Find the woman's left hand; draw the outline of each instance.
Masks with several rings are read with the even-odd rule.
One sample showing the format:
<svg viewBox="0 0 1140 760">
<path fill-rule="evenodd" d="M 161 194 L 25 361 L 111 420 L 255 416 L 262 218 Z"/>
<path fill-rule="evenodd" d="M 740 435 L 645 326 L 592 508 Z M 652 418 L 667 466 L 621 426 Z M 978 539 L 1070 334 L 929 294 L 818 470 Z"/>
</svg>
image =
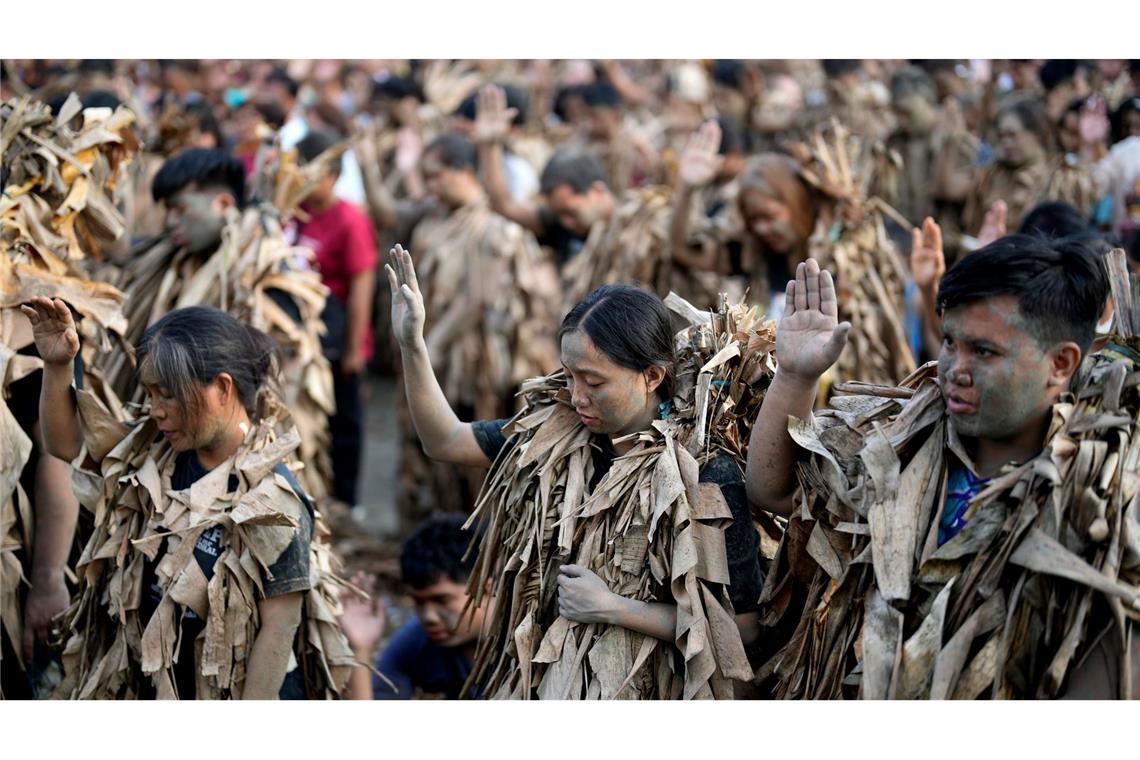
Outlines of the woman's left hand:
<svg viewBox="0 0 1140 760">
<path fill-rule="evenodd" d="M 559 614 L 572 621 L 582 623 L 597 623 L 612 624 L 616 618 L 616 614 L 622 598 L 608 589 L 604 581 L 593 572 L 584 567 L 576 565 L 565 565 L 559 571 L 558 586 Z"/>
</svg>

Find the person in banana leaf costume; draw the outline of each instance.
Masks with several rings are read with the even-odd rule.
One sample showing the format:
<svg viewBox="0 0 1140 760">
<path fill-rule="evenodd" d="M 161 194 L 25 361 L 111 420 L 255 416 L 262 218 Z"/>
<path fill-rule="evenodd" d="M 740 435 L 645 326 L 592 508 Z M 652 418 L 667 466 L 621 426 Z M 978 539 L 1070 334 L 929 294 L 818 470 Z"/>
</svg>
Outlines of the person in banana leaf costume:
<svg viewBox="0 0 1140 760">
<path fill-rule="evenodd" d="M 479 93 L 473 134 L 477 143 L 479 163 L 492 209 L 533 232 L 541 243 L 552 245 L 563 260 L 561 272 L 563 298 L 560 311 L 564 314 L 596 287 L 617 282 L 636 282 L 653 289 L 661 298 L 674 291 L 699 308 L 716 307 L 720 276 L 714 271 L 701 271 L 674 255 L 670 237 L 673 206 L 668 190 L 659 186 L 616 192 L 599 157 L 581 148 L 564 148 L 555 153 L 543 169 L 539 186 L 545 202 L 520 201 L 511 197 L 502 165 L 504 143 L 515 111 L 507 108 L 505 95 L 500 88 L 487 87 Z M 716 262 L 699 262 L 708 270 L 715 269 Z"/>
<path fill-rule="evenodd" d="M 92 366 L 92 358 L 126 330 L 122 293 L 105 283 L 92 281 L 92 272 L 105 265 L 108 254 L 123 237 L 125 225 L 115 202 L 115 189 L 137 148 L 133 114 L 126 108 L 85 108 L 73 93 L 54 113 L 49 106 L 26 97 L 0 105 L 3 122 L 3 198 L 0 202 L 0 398 L 0 440 L 4 440 L 0 482 L 0 617 L 2 621 L 3 653 L 0 657 L 0 695 L 10 699 L 44 696 L 58 680 L 59 669 L 51 645 L 59 630 L 55 618 L 70 602 L 69 580 L 80 513 L 67 463 L 45 452 L 40 432 L 38 399 L 42 363 L 35 350 L 31 326 L 18 307 L 36 295 L 64 293 L 76 311 L 84 351 L 73 367 L 80 385 L 97 386 L 99 379 Z"/>
<path fill-rule="evenodd" d="M 557 365 L 554 335 L 558 320 L 559 295 L 557 267 L 528 230 L 491 210 L 476 171 L 476 147 L 462 135 L 446 134 L 429 143 L 419 165 L 434 202 L 424 206 L 409 238 L 425 285 L 426 341 L 445 396 L 453 409 L 466 420 L 507 417 L 517 409 L 514 393 L 523 380 L 552 371 Z M 400 418 L 402 435 L 399 504 L 403 524 L 410 529 L 434 511 L 468 513 L 485 474 L 484 468 L 467 468 L 431 461 L 424 455 L 407 411 L 402 408 Z"/>
<path fill-rule="evenodd" d="M 874 194 L 877 187 L 886 186 L 897 167 L 883 146 L 854 136 L 835 120 L 827 128 L 815 131 L 810 142 L 789 145 L 790 154 L 764 153 L 750 158 L 742 174 L 738 197 L 746 228 L 750 231 L 744 256 L 751 265 L 754 295 L 749 299 L 765 306 L 778 321 L 784 308 L 784 289 L 794 275 L 797 266 L 811 256 L 836 271 L 840 316 L 853 325 L 850 345 L 827 378 L 827 385 L 855 379 L 894 384 L 916 368 L 905 324 L 907 310 L 906 289 L 909 277 L 905 264 L 885 231 L 884 216 L 896 214 Z"/>
<path fill-rule="evenodd" d="M 598 288 L 567 315 L 559 332 L 563 371 L 522 384 L 523 409 L 514 418 L 461 423 L 449 407 L 434 377 L 422 333 L 424 309 L 410 255 L 397 247 L 387 271 L 393 298 L 393 324 L 402 353 L 409 407 L 426 452 L 436 459 L 491 467 L 469 525 L 482 521 L 485 531 L 468 588 L 477 609 L 490 593 L 494 598 L 466 692 L 491 698 L 590 699 L 733 698 L 733 680 L 752 676 L 743 645 L 754 641 L 753 612 L 760 579 L 758 537 L 744 503 L 741 462 L 745 423 L 762 394 L 772 369 L 773 327 L 742 307 L 702 313 L 674 296 L 670 302 L 695 325 L 674 337 L 669 310 L 652 292 L 625 284 Z"/>
<path fill-rule="evenodd" d="M 277 181 L 266 201 L 247 206 L 244 170 L 239 160 L 220 150 L 191 147 L 168 159 L 155 177 L 151 193 L 166 206 L 168 234 L 140 243 L 116 283 L 127 296 L 126 315 L 130 326 L 123 343 L 99 362 L 107 384 L 123 402 L 141 402 L 142 391 L 135 381 L 134 359 L 128 346 L 136 345 L 147 328 L 173 309 L 194 305 L 213 305 L 270 334 L 283 349 L 282 398 L 301 433 L 300 460 L 306 465 L 299 475 L 310 497 L 321 499 L 328 495 L 331 476 L 329 416 L 334 410 L 332 371 L 321 349 L 322 324 L 320 318 L 328 294 L 311 262 L 311 251 L 288 244 L 281 228 L 282 216 L 292 214 L 318 176 L 320 161 L 298 170 L 293 153 L 282 156 L 277 167 Z"/>
<path fill-rule="evenodd" d="M 937 292 L 944 340 L 937 364 L 926 365 L 897 387 L 853 383 L 841 386 L 827 409 L 811 414 L 819 377 L 841 352 L 849 325 L 838 321 L 832 278 L 811 260 L 798 268 L 776 343 L 780 364 L 752 430 L 747 477 L 752 509 L 791 516 L 787 532 L 761 601 L 765 625 L 791 614 L 796 631 L 756 676 L 774 675 L 781 698 L 1103 698 L 1140 696 L 1140 648 L 1135 629 L 1140 617 L 1140 448 L 1136 300 L 1120 250 L 1109 255 L 1119 334 L 1109 349 L 1089 354 L 1109 286 L 1101 254 L 1081 241 L 1012 235 L 963 258 L 944 277 Z M 798 592 L 807 594 L 801 606 L 789 603 Z"/>
<path fill-rule="evenodd" d="M 84 460 L 102 476 L 93 481 L 95 525 L 78 564 L 79 590 L 65 618 L 64 679 L 57 693 L 61 698 L 321 698 L 338 696 L 354 661 L 336 618 L 341 581 L 335 577 L 320 519 L 286 462 L 300 442 L 296 426 L 266 385 L 275 368 L 278 348 L 268 336 L 216 308 L 190 307 L 172 311 L 149 327 L 138 346 L 139 380 L 149 402 L 148 416 L 123 424 L 90 392 L 73 388 L 71 366 L 80 344 L 68 306 L 61 300 L 37 296 L 22 308 L 32 324 L 45 372 L 40 401 L 46 449 L 66 461 Z"/>
</svg>

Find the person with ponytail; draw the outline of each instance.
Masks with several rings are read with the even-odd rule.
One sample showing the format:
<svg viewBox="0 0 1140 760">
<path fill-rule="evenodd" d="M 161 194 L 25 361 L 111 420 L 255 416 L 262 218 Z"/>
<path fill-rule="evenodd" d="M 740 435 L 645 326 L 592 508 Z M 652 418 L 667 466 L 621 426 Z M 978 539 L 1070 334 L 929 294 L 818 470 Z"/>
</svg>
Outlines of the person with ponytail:
<svg viewBox="0 0 1140 760">
<path fill-rule="evenodd" d="M 568 312 L 558 333 L 563 371 L 523 383 L 524 409 L 512 419 L 461 422 L 447 403 L 431 365 L 423 336 L 424 308 L 410 254 L 397 245 L 386 268 L 392 295 L 392 325 L 401 350 L 408 403 L 416 430 L 428 456 L 441 461 L 490 468 L 471 522 L 484 521 L 485 532 L 469 585 L 476 607 L 489 580 L 495 602 L 467 689 L 494 698 L 732 698 L 731 678 L 751 678 L 743 647 L 757 636 L 756 608 L 761 586 L 757 535 L 747 510 L 741 465 L 713 443 L 695 459 L 683 446 L 675 406 L 693 397 L 675 389 L 674 333 L 669 312 L 658 296 L 641 287 L 619 284 L 600 286 Z"/>
<path fill-rule="evenodd" d="M 290 468 L 301 437 L 270 388 L 278 364 L 275 343 L 264 333 L 213 307 L 189 307 L 171 311 L 148 328 L 136 349 L 138 382 L 145 392 L 144 417 L 124 426 L 90 392 L 73 389 L 71 368 L 79 343 L 70 309 L 62 300 L 38 297 L 24 306 L 45 366 L 40 405 L 45 443 L 51 454 L 75 464 L 80 501 L 93 507 L 95 526 L 78 564 L 80 589 L 65 617 L 64 678 L 59 695 L 70 698 L 298 698 L 336 695 L 346 679 L 352 655 L 335 620 L 336 580 L 328 572 L 327 550 L 314 541 L 314 508 Z"/>
</svg>

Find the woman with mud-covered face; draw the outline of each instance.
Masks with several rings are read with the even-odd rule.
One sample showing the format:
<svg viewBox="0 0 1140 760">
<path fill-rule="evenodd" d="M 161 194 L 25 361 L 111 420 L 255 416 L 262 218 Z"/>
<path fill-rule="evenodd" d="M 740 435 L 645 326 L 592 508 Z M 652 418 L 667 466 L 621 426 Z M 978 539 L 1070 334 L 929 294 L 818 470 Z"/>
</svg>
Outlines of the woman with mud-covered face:
<svg viewBox="0 0 1140 760">
<path fill-rule="evenodd" d="M 635 447 L 638 432 L 650 430 L 654 422 L 665 418 L 674 389 L 673 330 L 670 315 L 661 300 L 647 290 L 627 285 L 608 285 L 594 291 L 567 314 L 560 329 L 560 351 L 570 403 L 579 423 L 589 431 L 594 467 L 586 487 L 586 499 L 614 462 Z M 461 422 L 447 403 L 432 370 L 423 337 L 424 308 L 410 254 L 397 245 L 386 268 L 393 300 L 392 325 L 401 350 L 408 404 L 415 427 L 427 455 L 442 461 L 489 468 L 514 444 L 502 431 L 509 420 Z M 578 564 L 563 565 L 557 579 L 558 614 L 576 623 L 618 626 L 672 643 L 678 629 L 676 604 L 644 602 L 613 592 L 597 574 Z M 757 556 L 758 538 L 745 503 L 743 476 L 738 466 L 725 454 L 712 457 L 700 470 L 700 482 L 717 483 L 734 518 L 726 533 L 730 595 L 744 644 L 754 641 L 757 631 L 756 601 L 760 590 L 760 572 Z"/>
<path fill-rule="evenodd" d="M 41 415 L 47 448 L 53 455 L 97 472 L 104 484 L 94 532 L 80 562 L 80 604 L 65 652 L 65 692 L 79 698 L 305 698 L 307 685 L 302 670 L 289 664 L 308 655 L 297 644 L 307 596 L 314 586 L 309 576 L 313 520 L 311 504 L 285 462 L 300 440 L 287 415 L 265 390 L 276 365 L 276 346 L 268 336 L 215 308 L 195 307 L 174 310 L 148 328 L 137 350 L 137 378 L 147 394 L 146 416 L 127 426 L 109 416 L 85 390 L 72 390 L 72 364 L 80 343 L 68 305 L 59 299 L 35 298 L 22 308 L 32 325 L 37 348 L 44 362 Z"/>
</svg>

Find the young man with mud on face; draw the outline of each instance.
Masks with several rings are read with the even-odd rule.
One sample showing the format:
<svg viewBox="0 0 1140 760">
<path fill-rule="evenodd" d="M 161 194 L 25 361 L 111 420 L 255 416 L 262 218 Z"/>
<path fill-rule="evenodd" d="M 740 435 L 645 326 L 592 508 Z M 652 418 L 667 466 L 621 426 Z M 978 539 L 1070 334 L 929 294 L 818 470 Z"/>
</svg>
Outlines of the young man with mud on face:
<svg viewBox="0 0 1140 760">
<path fill-rule="evenodd" d="M 1068 399 L 1073 379 L 1089 351 L 1109 287 L 1100 255 L 1080 242 L 1014 235 L 1002 238 L 958 262 L 942 279 L 937 296 L 943 339 L 936 369 L 940 394 L 925 394 L 936 417 L 945 421 L 929 429 L 946 431 L 931 474 L 946 473 L 942 503 L 935 498 L 929 521 L 917 525 L 917 564 L 910 564 L 910 587 L 914 589 L 930 555 L 954 539 L 979 510 L 970 511 L 971 501 L 988 486 L 1008 489 L 1009 473 L 1040 455 L 1056 433 L 1054 404 Z M 804 478 L 797 478 L 798 465 L 806 460 L 789 431 L 798 420 L 817 427 L 823 420 L 811 416 L 821 374 L 838 359 L 851 324 L 838 322 L 832 276 L 810 260 L 800 265 L 786 292 L 788 308 L 778 334 L 779 368 L 753 427 L 748 457 L 747 488 L 752 507 L 806 521 L 810 500 L 802 501 Z M 1078 651 L 1058 692 L 1065 697 L 1109 697 L 1120 690 L 1113 662 L 1120 653 L 1119 638 L 1113 633 L 1094 643 L 1108 617 L 1087 624 L 1082 651 Z M 844 610 L 827 610 L 832 604 L 858 606 L 881 591 L 879 556 L 869 588 L 842 603 L 829 594 L 803 616 L 838 615 Z M 861 505 L 874 536 L 871 486 L 843 495 L 830 483 L 814 486 L 820 498 L 837 497 Z M 1133 697 L 1140 682 L 1140 650 L 1132 639 Z M 865 647 L 855 658 L 849 648 L 839 660 L 868 666 Z M 863 446 L 870 447 L 877 432 L 864 432 Z M 861 471 L 849 476 L 851 485 L 865 482 Z M 850 643 L 829 641 L 820 645 L 852 647 Z M 1037 684 L 1021 685 L 1032 697 Z M 1074 507 L 1065 503 L 1066 519 Z M 861 467 L 861 454 L 852 460 Z"/>
</svg>

